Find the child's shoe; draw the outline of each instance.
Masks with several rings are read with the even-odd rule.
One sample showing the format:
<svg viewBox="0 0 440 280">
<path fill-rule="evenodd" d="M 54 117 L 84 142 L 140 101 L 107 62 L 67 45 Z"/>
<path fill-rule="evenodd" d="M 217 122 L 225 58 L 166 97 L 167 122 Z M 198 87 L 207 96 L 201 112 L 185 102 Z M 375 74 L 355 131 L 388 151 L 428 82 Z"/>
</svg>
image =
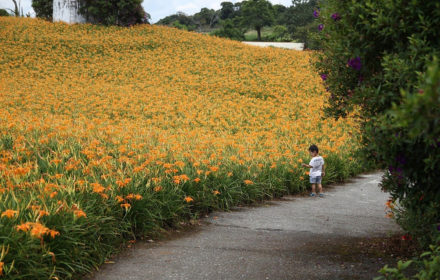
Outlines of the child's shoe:
<svg viewBox="0 0 440 280">
<path fill-rule="evenodd" d="M 320 192 L 319 197 L 323 198 L 325 196 L 323 195 L 325 194 L 321 193 Z"/>
<path fill-rule="evenodd" d="M 316 193 L 311 193 L 310 196 L 312 197 L 316 196 Z"/>
</svg>

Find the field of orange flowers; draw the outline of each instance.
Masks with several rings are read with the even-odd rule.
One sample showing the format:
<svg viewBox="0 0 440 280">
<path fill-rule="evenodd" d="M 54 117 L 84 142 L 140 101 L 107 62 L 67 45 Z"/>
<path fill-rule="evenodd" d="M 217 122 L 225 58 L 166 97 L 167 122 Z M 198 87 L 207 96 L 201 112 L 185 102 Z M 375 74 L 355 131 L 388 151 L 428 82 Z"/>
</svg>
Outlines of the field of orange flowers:
<svg viewBox="0 0 440 280">
<path fill-rule="evenodd" d="M 127 241 L 149 236 L 215 209 L 227 209 L 238 204 L 250 203 L 274 196 L 303 191 L 309 185 L 306 170 L 299 163 L 310 160 L 307 149 L 310 144 L 317 143 L 326 159 L 327 173 L 324 183 L 340 180 L 363 170 L 354 154 L 358 147 L 353 119 L 323 121 L 321 109 L 328 96 L 317 73 L 310 70 L 308 53 L 280 49 L 251 47 L 227 40 L 158 26 L 139 26 L 127 28 L 52 23 L 40 20 L 0 17 L 0 239 L 0 279 L 70 279 L 89 272 L 103 262 Z"/>
</svg>

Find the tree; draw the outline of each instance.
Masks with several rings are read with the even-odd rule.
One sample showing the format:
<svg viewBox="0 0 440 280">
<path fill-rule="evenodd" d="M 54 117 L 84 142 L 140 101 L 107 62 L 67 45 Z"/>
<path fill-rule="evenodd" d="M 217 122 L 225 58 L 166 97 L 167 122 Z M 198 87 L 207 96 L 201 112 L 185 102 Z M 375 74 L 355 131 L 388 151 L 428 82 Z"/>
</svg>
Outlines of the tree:
<svg viewBox="0 0 440 280">
<path fill-rule="evenodd" d="M 222 28 L 211 33 L 211 35 L 223 38 L 228 38 L 232 40 L 242 41 L 245 39 L 244 34 L 244 32 L 243 32 L 235 26 L 232 20 L 228 19 L 227 20 L 221 21 L 222 27 Z"/>
<path fill-rule="evenodd" d="M 281 24 L 287 26 L 290 33 L 293 34 L 296 30 L 296 28 L 305 26 L 313 22 L 315 18 L 314 17 L 314 10 L 317 5 L 318 0 L 292 0 L 292 6 L 286 9 L 283 13 L 279 15 L 278 24 Z"/>
<path fill-rule="evenodd" d="M 261 29 L 265 26 L 269 26 L 275 22 L 274 11 L 272 4 L 266 0 L 251 0 L 247 1 L 244 1 L 242 7 L 242 24 L 250 27 L 256 30 L 258 34 L 258 40 L 261 41 Z"/>
<path fill-rule="evenodd" d="M 35 12 L 36 16 L 37 17 L 42 18 L 48 20 L 52 20 L 53 16 L 53 0 L 32 0 L 32 7 Z"/>
<path fill-rule="evenodd" d="M 226 19 L 230 19 L 232 14 L 234 11 L 234 4 L 231 2 L 222 2 L 221 5 L 222 8 L 220 10 L 220 19 L 224 20 Z"/>
<path fill-rule="evenodd" d="M 10 16 L 10 14 L 4 9 L 0 9 L 0 16 Z"/>
<path fill-rule="evenodd" d="M 242 3 L 243 2 L 236 2 L 234 5 L 234 10 L 230 16 L 230 18 L 234 20 L 238 18 L 241 18 L 242 14 L 242 9 L 241 11 Z"/>
<path fill-rule="evenodd" d="M 149 23 L 150 15 L 146 13 L 141 5 L 143 0 L 85 0 L 79 11 L 87 20 L 89 22 L 97 24 L 111 25 L 130 26 L 136 24 Z"/>
<path fill-rule="evenodd" d="M 178 20 L 179 24 L 187 26 L 192 26 L 196 24 L 194 19 L 193 16 L 190 16 L 183 12 L 180 11 L 175 14 L 168 16 L 158 21 L 156 24 L 161 25 L 174 25 L 174 22 Z"/>
<path fill-rule="evenodd" d="M 218 22 L 219 18 L 219 12 L 215 11 L 216 10 L 206 8 L 202 8 L 200 12 L 193 15 L 195 16 L 193 16 L 195 23 L 199 26 L 200 30 L 202 25 L 211 27 L 215 25 Z"/>
<path fill-rule="evenodd" d="M 361 139 L 366 154 L 377 161 L 383 168 L 387 168 L 380 186 L 392 196 L 392 202 L 398 204 L 393 212 L 399 225 L 424 246 L 436 242 L 436 236 L 440 235 L 440 131 L 440 71 L 439 67 L 440 45 L 440 30 L 438 26 L 440 18 L 440 1 L 402 0 L 362 1 L 340 0 L 327 0 L 325 5 L 314 12 L 318 19 L 320 32 L 315 33 L 316 40 L 322 51 L 316 52 L 315 63 L 316 71 L 320 74 L 329 93 L 325 112 L 328 117 L 337 118 L 349 116 L 358 121 L 361 131 Z"/>
<path fill-rule="evenodd" d="M 283 13 L 285 13 L 287 9 L 287 7 L 286 6 L 279 4 L 277 4 L 273 6 L 274 10 L 274 13 L 275 17 L 277 20 L 282 17 Z"/>
</svg>

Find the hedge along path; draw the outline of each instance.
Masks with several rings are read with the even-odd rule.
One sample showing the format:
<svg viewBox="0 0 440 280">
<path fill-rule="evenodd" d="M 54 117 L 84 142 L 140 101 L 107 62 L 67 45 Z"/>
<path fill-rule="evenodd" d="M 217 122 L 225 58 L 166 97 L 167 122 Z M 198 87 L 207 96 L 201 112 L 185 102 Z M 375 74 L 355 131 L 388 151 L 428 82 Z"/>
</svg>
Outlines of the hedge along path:
<svg viewBox="0 0 440 280">
<path fill-rule="evenodd" d="M 309 69 L 309 53 L 275 49 L 260 49 L 246 46 L 240 43 L 159 26 L 138 26 L 127 28 L 52 23 L 36 19 L 1 17 L 0 22 L 0 201 L 1 224 L 0 271 L 7 279 L 27 278 L 44 279 L 52 277 L 67 279 L 89 272 L 107 259 L 124 242 L 178 225 L 180 221 L 217 209 L 228 209 L 234 205 L 250 203 L 282 194 L 303 191 L 308 185 L 306 170 L 299 168 L 301 162 L 308 159 L 307 148 L 312 142 L 319 145 L 329 167 L 324 184 L 346 178 L 363 170 L 362 160 L 354 155 L 359 148 L 353 119 L 335 120 L 322 120 L 321 108 L 328 97 L 319 76 Z"/>
</svg>

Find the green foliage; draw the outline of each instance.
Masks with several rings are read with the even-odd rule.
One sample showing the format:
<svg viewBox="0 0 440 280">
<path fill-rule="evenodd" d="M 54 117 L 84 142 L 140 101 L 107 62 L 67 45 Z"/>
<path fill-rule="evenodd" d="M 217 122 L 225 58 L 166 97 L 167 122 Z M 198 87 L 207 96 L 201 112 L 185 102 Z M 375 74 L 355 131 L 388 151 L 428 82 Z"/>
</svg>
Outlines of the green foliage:
<svg viewBox="0 0 440 280">
<path fill-rule="evenodd" d="M 318 32 L 318 22 L 314 21 L 305 26 L 297 27 L 292 35 L 292 38 L 299 42 L 304 43 L 304 49 L 316 49 L 317 47 L 314 42 L 311 38 L 311 34 L 314 33 Z"/>
<path fill-rule="evenodd" d="M 275 22 L 274 11 L 272 4 L 266 0 L 250 0 L 243 2 L 242 9 L 242 24 L 257 30 L 258 36 L 258 40 L 262 41 L 261 40 L 261 29 L 265 26 L 269 26 Z"/>
<path fill-rule="evenodd" d="M 396 163 L 390 163 L 390 173 L 385 176 L 383 187 L 402 199 L 401 205 L 403 210 L 396 212 L 397 221 L 403 229 L 418 237 L 422 244 L 427 245 L 439 235 L 436 225 L 440 218 L 440 199 L 439 180 L 436 175 L 439 170 L 440 155 L 440 74 L 439 61 L 435 56 L 432 63 L 423 75 L 420 88 L 417 93 L 401 90 L 402 101 L 400 105 L 393 103 L 391 109 L 379 120 L 382 125 L 377 131 L 383 138 L 385 133 L 393 133 L 396 139 L 389 144 L 388 149 L 381 149 L 381 154 L 385 157 L 394 157 L 398 159 Z"/>
<path fill-rule="evenodd" d="M 32 0 L 32 7 L 35 12 L 36 16 L 37 17 L 45 19 L 51 21 L 53 17 L 53 0 Z"/>
<path fill-rule="evenodd" d="M 241 7 L 243 2 L 236 2 L 235 4 L 231 2 L 222 2 L 221 4 L 222 8 L 218 11 L 220 16 L 220 19 L 223 20 L 229 19 L 233 20 L 241 17 L 242 13 L 241 11 Z"/>
<path fill-rule="evenodd" d="M 390 280 L 403 280 L 416 279 L 423 280 L 440 279 L 440 245 L 434 246 L 430 245 L 430 251 L 425 252 L 417 259 L 404 262 L 399 261 L 396 268 L 390 268 L 386 266 L 381 269 L 380 272 L 383 276 L 374 279 L 379 280 L 385 279 Z M 404 273 L 404 270 L 408 268 L 410 265 L 418 267 L 420 270 L 418 273 L 410 278 L 407 278 Z M 437 244 L 440 244 L 440 240 L 439 238 Z"/>
<path fill-rule="evenodd" d="M 137 24 L 149 23 L 150 15 L 144 11 L 142 5 L 143 0 L 85 0 L 83 4 L 80 8 L 79 13 L 85 16 L 88 22 L 99 24 L 109 25 L 130 26 Z"/>
<path fill-rule="evenodd" d="M 139 194 L 143 199 L 131 199 L 129 208 L 123 208 L 115 193 L 108 191 L 108 197 L 96 192 L 89 186 L 79 184 L 69 176 L 63 176 L 56 182 L 64 187 L 53 198 L 47 195 L 31 197 L 32 193 L 19 189 L 13 192 L 0 192 L 0 214 L 7 209 L 21 209 L 19 213 L 11 219 L 6 217 L 0 217 L 0 261 L 6 264 L 2 267 L 7 279 L 48 279 L 55 277 L 62 279 L 76 279 L 80 276 L 91 272 L 119 250 L 126 240 L 155 236 L 165 229 L 178 227 L 183 222 L 214 210 L 228 210 L 237 205 L 250 204 L 285 194 L 304 192 L 310 185 L 307 180 L 300 179 L 304 174 L 301 168 L 291 169 L 291 166 L 284 164 L 286 158 L 281 158 L 274 169 L 269 163 L 261 168 L 268 170 L 262 176 L 257 178 L 244 171 L 248 168 L 237 162 L 229 166 L 234 175 L 220 174 L 209 174 L 203 184 L 188 180 L 177 187 L 171 179 L 162 181 L 160 190 L 155 189 L 156 184 L 152 180 L 141 175 L 134 176 L 120 191 L 119 195 L 126 197 L 130 194 Z M 346 179 L 365 170 L 362 166 L 362 162 L 354 160 L 347 163 L 347 155 L 330 155 L 326 160 L 328 167 L 323 185 Z M 63 165 L 51 165 L 52 151 L 64 149 L 64 145 L 54 141 L 53 143 L 40 144 L 34 147 L 35 154 L 39 154 L 39 168 L 33 176 L 35 180 L 46 174 L 58 174 L 63 172 Z M 15 226 L 17 220 L 38 220 L 39 210 L 32 209 L 31 205 L 44 205 L 44 210 L 57 215 L 40 216 L 39 220 L 48 228 L 60 232 L 55 237 L 44 236 L 40 239 L 32 236 L 31 232 L 18 230 Z M 82 152 L 85 148 L 73 143 L 66 143 L 72 152 L 64 159 L 85 157 Z M 102 178 L 98 181 L 91 174 L 88 181 L 106 185 L 117 185 L 114 179 Z M 183 172 L 187 174 L 194 172 L 191 161 L 185 161 Z M 32 187 L 39 193 L 45 193 L 46 184 L 33 184 Z M 87 213 L 86 217 L 80 217 L 74 212 L 79 209 Z M 181 198 L 190 196 L 195 201 L 187 202 Z M 71 176 L 79 175 L 82 171 L 73 170 Z M 254 184 L 246 184 L 243 180 L 254 180 Z M 260 172 L 259 167 L 254 166 L 252 172 Z M 61 196 L 64 202 L 57 202 Z M 5 141 L 9 144 L 14 139 Z M 22 162 L 29 160 L 23 157 Z"/>
<path fill-rule="evenodd" d="M 181 30 L 188 30 L 188 27 L 186 25 L 182 24 L 179 23 L 179 21 L 175 21 L 173 24 L 173 27 Z"/>
<path fill-rule="evenodd" d="M 215 11 L 214 9 L 202 8 L 200 12 L 195 14 L 194 15 L 193 17 L 196 24 L 201 27 L 202 26 L 208 26 L 211 28 L 217 24 L 219 20 L 219 12 Z"/>
<path fill-rule="evenodd" d="M 274 14 L 277 20 L 277 23 L 279 23 L 279 19 L 283 17 L 284 13 L 286 12 L 288 8 L 285 6 L 280 4 L 277 4 L 273 5 L 274 10 Z"/>
<path fill-rule="evenodd" d="M 232 19 L 232 16 L 234 12 L 234 4 L 231 2 L 227 2 L 227 1 L 221 3 L 220 15 L 220 19 L 224 20 L 228 19 Z"/>
<path fill-rule="evenodd" d="M 263 35 L 262 38 L 263 41 L 276 42 L 290 42 L 293 40 L 290 36 L 286 27 L 281 25 L 278 25 L 274 27 L 272 32 L 270 35 L 266 36 Z"/>
<path fill-rule="evenodd" d="M 12 137 L 13 136 L 7 135 L 3 135 L 0 139 L 0 146 L 2 149 L 3 150 L 12 150 L 13 148 L 14 141 Z"/>
<path fill-rule="evenodd" d="M 342 1 L 328 0 L 317 12 L 322 31 L 315 33 L 314 39 L 323 51 L 316 54 L 315 67 L 322 76 L 330 94 L 325 110 L 328 117 L 345 117 L 350 114 L 358 118 L 363 132 L 363 139 L 367 150 L 384 166 L 389 168 L 383 179 L 382 187 L 392 195 L 393 200 L 398 200 L 403 208 L 396 217 L 401 226 L 425 245 L 433 241 L 438 233 L 435 226 L 440 217 L 440 176 L 440 150 L 439 109 L 440 105 L 439 92 L 439 76 L 438 59 L 440 52 L 440 3 L 433 1 L 405 0 L 363 1 L 346 0 Z"/>
<path fill-rule="evenodd" d="M 318 0 L 293 0 L 291 6 L 278 16 L 278 24 L 285 25 L 288 29 L 291 34 L 294 34 L 297 28 L 301 27 L 306 26 L 314 21 L 313 11 L 317 5 Z"/>
<path fill-rule="evenodd" d="M 222 27 L 221 29 L 215 31 L 210 34 L 211 35 L 223 38 L 228 38 L 232 40 L 242 41 L 245 40 L 244 33 L 245 32 L 241 30 L 237 28 L 236 28 L 232 21 L 233 20 L 223 20 L 225 21 L 221 21 Z"/>
<path fill-rule="evenodd" d="M 193 17 L 194 16 L 190 16 L 182 12 L 177 12 L 177 13 L 166 17 L 158 21 L 156 24 L 161 25 L 170 25 L 174 24 L 174 22 L 178 21 L 180 25 L 191 26 L 196 24 L 196 23 Z"/>
<path fill-rule="evenodd" d="M 0 16 L 10 16 L 10 14 L 4 9 L 0 9 Z"/>
</svg>

